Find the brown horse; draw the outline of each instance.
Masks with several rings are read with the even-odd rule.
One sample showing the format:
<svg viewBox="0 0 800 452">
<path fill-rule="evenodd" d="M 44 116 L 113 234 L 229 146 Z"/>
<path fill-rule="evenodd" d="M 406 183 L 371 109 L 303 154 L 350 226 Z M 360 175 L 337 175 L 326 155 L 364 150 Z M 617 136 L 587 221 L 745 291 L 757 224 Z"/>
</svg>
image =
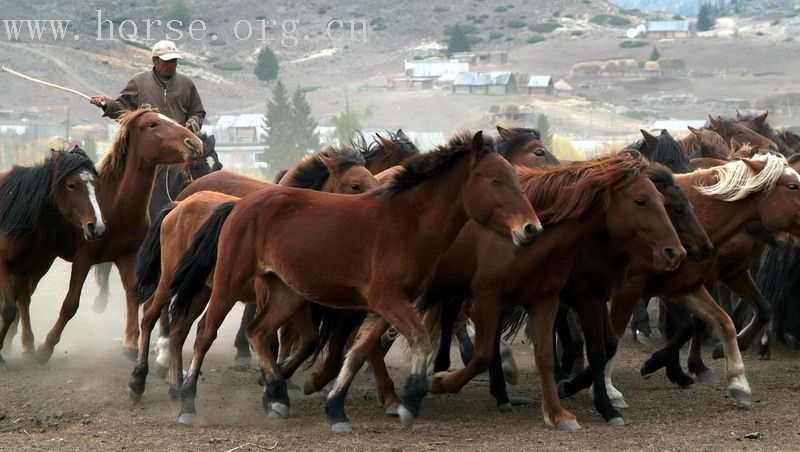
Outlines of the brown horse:
<svg viewBox="0 0 800 452">
<path fill-rule="evenodd" d="M 120 115 L 117 134 L 107 155 L 99 165 L 98 171 L 102 188 L 98 194 L 98 202 L 106 224 L 106 231 L 101 239 L 88 242 L 76 237 L 69 241 L 63 241 L 55 249 L 60 258 L 73 262 L 68 291 L 63 303 L 58 319 L 38 349 L 38 357 L 42 362 L 49 359 L 67 323 L 77 311 L 82 287 L 91 265 L 112 260 L 118 268 L 126 294 L 127 308 L 126 327 L 123 343 L 124 350 L 131 356 L 135 356 L 138 336 L 138 316 L 139 304 L 133 292 L 136 253 L 150 226 L 147 207 L 158 165 L 193 161 L 202 155 L 202 142 L 191 131 L 150 107 L 143 108 Z"/>
<path fill-rule="evenodd" d="M 527 196 L 547 226 L 536 246 L 515 253 L 472 225 L 468 225 L 441 261 L 427 295 L 470 298 L 469 311 L 476 328 L 476 353 L 465 368 L 453 373 L 437 373 L 431 385 L 431 392 L 455 392 L 490 363 L 499 335 L 498 324 L 505 309 L 515 305 L 523 305 L 530 315 L 536 360 L 542 384 L 542 409 L 546 423 L 562 429 L 580 428 L 574 416 L 561 407 L 554 378 L 552 332 L 561 289 L 567 281 L 575 258 L 587 238 L 605 231 L 612 237 L 623 238 L 632 252 L 652 259 L 659 268 L 670 269 L 680 264 L 685 252 L 666 214 L 661 196 L 646 176 L 647 162 L 623 155 L 548 169 L 519 169 L 518 173 Z M 508 404 L 507 396 L 492 389 L 499 406 Z"/>
<path fill-rule="evenodd" d="M 726 143 L 729 143 L 732 149 L 738 148 L 745 144 L 748 144 L 754 147 L 774 151 L 779 151 L 777 144 L 769 138 L 761 134 L 757 129 L 759 122 L 756 124 L 745 124 L 738 121 L 721 117 L 714 118 L 709 114 L 706 128 L 718 133 Z M 762 118 L 766 120 L 766 113 Z"/>
<path fill-rule="evenodd" d="M 769 230 L 800 234 L 800 217 L 796 214 L 800 208 L 800 176 L 779 156 L 768 155 L 729 163 L 721 167 L 675 176 L 695 207 L 697 216 L 717 250 L 752 221 L 762 222 Z M 736 331 L 730 318 L 709 294 L 705 286 L 715 267 L 715 258 L 699 262 L 685 261 L 677 271 L 646 278 L 633 274 L 629 275 L 623 287 L 615 296 L 612 305 L 612 318 L 617 335 L 623 333 L 636 299 L 642 296 L 668 296 L 712 327 L 721 338 L 725 358 L 729 392 L 739 406 L 751 405 L 751 391 L 745 375 L 744 366 L 736 339 Z M 649 373 L 652 362 L 643 365 L 643 373 Z"/>
<path fill-rule="evenodd" d="M 690 133 L 678 139 L 677 140 L 684 152 L 690 159 L 699 158 L 704 158 L 727 159 L 730 151 L 730 145 L 717 133 L 710 129 L 698 129 L 688 126 Z"/>
<path fill-rule="evenodd" d="M 156 321 L 175 293 L 168 288 L 181 257 L 190 246 L 196 233 L 218 208 L 223 205 L 232 206 L 240 197 L 209 191 L 199 191 L 167 208 L 153 224 L 140 250 L 137 268 L 137 287 L 141 301 L 152 300 L 146 307 L 142 320 L 139 354 L 129 385 L 131 398 L 138 400 L 143 392 L 148 371 L 148 358 L 151 333 Z M 365 161 L 360 152 L 349 148 L 336 149 L 328 146 L 321 151 L 304 159 L 281 178 L 280 185 L 333 193 L 356 194 L 372 190 L 378 186 L 376 179 L 365 168 Z M 169 350 L 166 350 L 166 340 L 159 339 L 158 348 L 160 352 L 157 362 L 163 366 L 170 362 L 170 393 L 177 397 L 182 371 L 181 352 L 187 335 L 194 321 L 202 312 L 208 300 L 210 289 L 203 291 L 204 296 L 194 297 L 191 315 L 171 324 L 170 331 Z M 224 178 L 225 189 L 232 193 L 243 195 L 273 185 L 231 173 Z M 197 180 L 190 185 L 192 192 L 198 187 L 220 182 L 217 175 L 212 174 Z M 254 302 L 256 296 L 252 293 L 241 301 Z"/>
<path fill-rule="evenodd" d="M 63 240 L 95 240 L 103 235 L 106 227 L 96 197 L 98 177 L 93 163 L 78 146 L 68 151 L 51 151 L 50 155 L 41 163 L 32 167 L 15 166 L 11 171 L 0 174 L 0 314 L 0 351 L 10 327 L 16 318 L 18 304 L 20 313 L 22 347 L 23 353 L 32 353 L 34 349 L 29 310 L 30 297 L 35 285 L 52 264 L 56 257 L 55 250 Z M 4 360 L 0 354 L 0 364 Z"/>
<path fill-rule="evenodd" d="M 434 270 L 437 261 L 470 217 L 520 246 L 530 244 L 542 230 L 538 219 L 524 196 L 510 165 L 487 146 L 480 131 L 470 139 L 462 134 L 436 150 L 407 160 L 402 170 L 387 186 L 366 195 L 342 196 L 273 186 L 247 196 L 236 204 L 221 228 L 211 298 L 203 325 L 196 342 L 192 363 L 181 391 L 182 406 L 179 422 L 192 423 L 196 411 L 194 402 L 200 367 L 222 321 L 244 287 L 255 281 L 259 313 L 247 332 L 265 374 L 264 409 L 284 417 L 290 413 L 286 384 L 272 356 L 271 341 L 276 331 L 302 306 L 298 303 L 268 304 L 267 300 L 281 291 L 294 291 L 327 306 L 370 311 L 327 399 L 326 410 L 333 432 L 351 430 L 342 404 L 353 377 L 390 325 L 406 336 L 413 349 L 412 369 L 399 415 L 406 426 L 418 415 L 422 398 L 427 391 L 427 355 L 430 344 L 421 322 L 409 303 L 421 292 Z M 194 290 L 177 293 L 172 312 L 178 315 L 189 306 Z M 198 287 L 204 286 L 210 269 L 197 274 Z"/>
</svg>

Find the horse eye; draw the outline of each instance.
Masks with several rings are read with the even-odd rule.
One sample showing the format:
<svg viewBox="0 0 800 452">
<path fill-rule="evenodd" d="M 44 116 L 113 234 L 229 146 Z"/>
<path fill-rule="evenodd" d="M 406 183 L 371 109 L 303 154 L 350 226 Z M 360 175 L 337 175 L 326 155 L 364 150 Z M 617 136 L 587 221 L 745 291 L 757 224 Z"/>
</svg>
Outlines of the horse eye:
<svg viewBox="0 0 800 452">
<path fill-rule="evenodd" d="M 67 186 L 68 189 L 71 190 L 75 190 L 77 186 L 73 183 L 68 183 Z"/>
<path fill-rule="evenodd" d="M 796 190 L 798 189 L 798 185 L 796 184 L 790 184 L 786 187 L 790 190 Z"/>
<path fill-rule="evenodd" d="M 496 179 L 493 179 L 491 183 L 492 185 L 497 186 L 501 185 L 502 184 L 500 180 Z"/>
<path fill-rule="evenodd" d="M 350 188 L 354 191 L 361 191 L 361 188 L 359 184 L 352 184 Z"/>
<path fill-rule="evenodd" d="M 670 210 L 674 213 L 679 215 L 683 215 L 685 212 L 685 208 L 684 210 L 683 206 L 676 205 L 674 206 L 670 206 Z"/>
<path fill-rule="evenodd" d="M 642 206 L 646 206 L 646 200 L 642 199 L 636 199 L 635 202 L 636 205 L 642 207 Z"/>
<path fill-rule="evenodd" d="M 535 152 L 534 150 L 534 154 L 539 157 L 543 157 L 545 154 L 543 150 L 539 149 L 538 148 Z"/>
<path fill-rule="evenodd" d="M 155 122 L 151 123 L 148 127 L 150 128 L 154 128 L 157 127 L 157 123 Z"/>
</svg>

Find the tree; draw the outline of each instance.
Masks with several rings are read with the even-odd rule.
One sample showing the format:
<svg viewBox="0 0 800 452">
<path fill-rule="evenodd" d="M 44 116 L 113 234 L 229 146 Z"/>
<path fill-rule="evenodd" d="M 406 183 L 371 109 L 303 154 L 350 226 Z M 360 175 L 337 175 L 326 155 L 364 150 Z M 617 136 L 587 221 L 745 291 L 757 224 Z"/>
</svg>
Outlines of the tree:
<svg viewBox="0 0 800 452">
<path fill-rule="evenodd" d="M 700 8 L 698 15 L 697 24 L 696 26 L 698 31 L 706 31 L 714 28 L 715 20 L 711 13 L 709 6 L 707 4 L 703 4 Z"/>
<path fill-rule="evenodd" d="M 272 175 L 295 164 L 303 156 L 298 156 L 294 151 L 292 119 L 292 110 L 288 93 L 280 79 L 272 90 L 272 97 L 267 103 L 267 112 L 263 120 L 263 127 L 266 133 L 264 141 L 265 151 L 260 160 L 267 162 L 269 168 L 267 173 Z"/>
<path fill-rule="evenodd" d="M 650 61 L 658 61 L 660 58 L 660 53 L 656 47 L 654 46 L 651 53 L 650 57 Z"/>
<path fill-rule="evenodd" d="M 311 115 L 311 107 L 306 98 L 303 90 L 297 86 L 292 96 L 292 121 L 293 135 L 295 150 L 299 153 L 307 153 L 310 151 L 315 151 L 320 147 L 319 133 L 316 131 L 317 123 Z"/>
<path fill-rule="evenodd" d="M 543 113 L 538 116 L 537 123 L 537 129 L 540 135 L 540 141 L 546 146 L 548 150 L 553 150 L 553 135 L 550 126 L 549 121 L 546 115 Z"/>
<path fill-rule="evenodd" d="M 272 49 L 266 46 L 259 51 L 254 72 L 258 79 L 264 81 L 270 81 L 278 79 L 279 65 L 278 60 L 276 55 Z"/>
<path fill-rule="evenodd" d="M 189 23 L 191 19 L 188 8 L 184 0 L 172 0 L 169 15 L 170 19 L 173 20 L 180 21 L 182 27 L 188 27 Z"/>
<path fill-rule="evenodd" d="M 467 52 L 471 50 L 471 45 L 466 33 L 460 24 L 456 24 L 450 31 L 450 35 L 448 43 L 448 55 L 457 52 Z"/>
</svg>

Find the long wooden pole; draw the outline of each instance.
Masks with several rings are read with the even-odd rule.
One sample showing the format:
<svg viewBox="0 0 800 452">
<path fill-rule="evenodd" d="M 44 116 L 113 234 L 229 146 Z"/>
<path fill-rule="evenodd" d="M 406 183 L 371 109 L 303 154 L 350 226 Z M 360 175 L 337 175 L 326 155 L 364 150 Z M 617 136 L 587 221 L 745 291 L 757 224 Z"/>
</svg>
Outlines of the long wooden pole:
<svg viewBox="0 0 800 452">
<path fill-rule="evenodd" d="M 5 66 L 0 66 L 0 71 L 8 73 L 27 80 L 47 86 L 64 91 L 80 96 L 90 101 L 91 96 L 74 89 L 37 79 L 13 70 Z"/>
</svg>

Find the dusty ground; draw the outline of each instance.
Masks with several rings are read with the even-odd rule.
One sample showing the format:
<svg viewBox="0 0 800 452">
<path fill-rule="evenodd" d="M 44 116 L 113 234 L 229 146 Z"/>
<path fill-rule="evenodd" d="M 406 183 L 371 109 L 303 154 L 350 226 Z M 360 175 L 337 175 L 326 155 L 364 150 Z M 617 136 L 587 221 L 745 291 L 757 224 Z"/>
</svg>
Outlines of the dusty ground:
<svg viewBox="0 0 800 452">
<path fill-rule="evenodd" d="M 411 429 L 403 429 L 396 419 L 385 417 L 377 407 L 370 383 L 362 373 L 351 391 L 347 409 L 355 430 L 351 435 L 331 435 L 322 412 L 322 394 L 306 396 L 292 390 L 292 418 L 283 422 L 269 419 L 262 412 L 255 370 L 232 367 L 232 336 L 240 310 L 235 311 L 206 361 L 205 374 L 199 385 L 199 426 L 189 428 L 176 424 L 178 405 L 167 398 L 166 385 L 152 378 L 142 403 L 132 404 L 125 391 L 132 364 L 121 355 L 118 339 L 122 329 L 120 289 L 114 275 L 113 299 L 106 313 L 95 314 L 90 305 L 96 291 L 94 281 L 88 281 L 79 313 L 67 329 L 50 363 L 44 366 L 24 360 L 18 353 L 19 346 L 4 354 L 9 363 L 0 372 L 0 450 L 220 450 L 293 450 L 767 450 L 797 450 L 800 446 L 797 402 L 800 398 L 800 355 L 779 348 L 770 362 L 759 361 L 753 352 L 744 354 L 755 404 L 749 411 L 735 408 L 723 385 L 700 385 L 694 390 L 681 390 L 667 383 L 662 373 L 642 380 L 637 369 L 648 352 L 625 337 L 615 381 L 632 407 L 623 412 L 628 425 L 620 428 L 607 427 L 593 409 L 589 395 L 581 394 L 564 402 L 585 428 L 575 433 L 556 432 L 545 426 L 540 415 L 538 380 L 527 345 L 514 344 L 523 373 L 520 386 L 511 388 L 512 396 L 533 397 L 537 404 L 505 414 L 497 413 L 485 380 L 471 382 L 461 394 L 426 397 L 421 418 Z M 54 319 L 66 285 L 69 267 L 60 262 L 42 283 L 34 301 L 35 332 L 42 338 Z M 401 350 L 390 354 L 390 371 L 401 386 L 406 370 Z M 722 374 L 722 362 L 712 362 L 715 372 Z M 760 439 L 744 439 L 746 434 L 760 432 Z M 302 383 L 303 374 L 294 379 Z"/>
</svg>

